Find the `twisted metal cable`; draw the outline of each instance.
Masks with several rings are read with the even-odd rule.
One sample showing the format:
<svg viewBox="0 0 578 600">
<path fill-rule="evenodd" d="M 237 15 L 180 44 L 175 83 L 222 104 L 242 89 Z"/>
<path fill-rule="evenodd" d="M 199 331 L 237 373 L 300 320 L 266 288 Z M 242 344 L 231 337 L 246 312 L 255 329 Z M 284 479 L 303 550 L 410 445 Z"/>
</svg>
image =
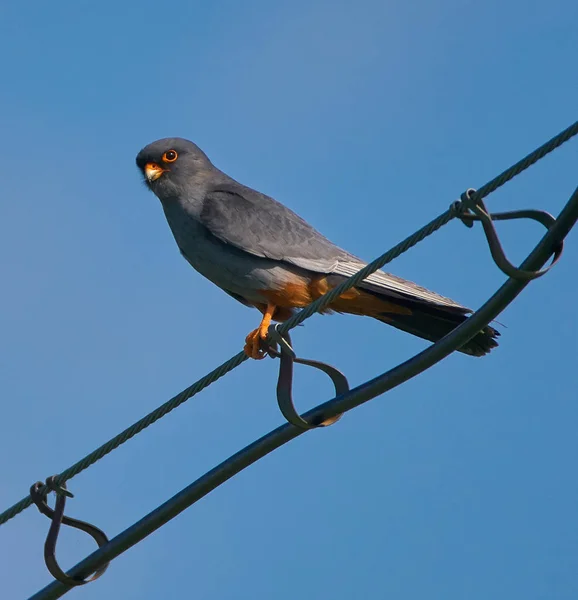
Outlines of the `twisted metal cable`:
<svg viewBox="0 0 578 600">
<path fill-rule="evenodd" d="M 326 307 L 334 300 L 342 294 L 359 283 L 367 277 L 381 268 L 432 234 L 461 213 L 461 206 L 453 205 L 450 209 L 413 234 L 367 265 L 345 281 L 329 291 L 318 299 L 305 307 L 278 327 L 279 333 L 285 333 L 300 324 L 312 315 Z"/>
<path fill-rule="evenodd" d="M 134 546 L 241 471 L 278 448 L 305 433 L 305 429 L 286 422 L 240 450 L 200 477 L 114 537 L 104 546 L 84 558 L 69 571 L 69 576 L 81 579 L 87 577 Z M 446 336 L 411 358 L 374 378 L 315 407 L 302 416 L 308 422 L 317 422 L 328 417 L 336 417 L 400 385 L 441 361 L 502 312 L 523 290 L 532 280 L 510 277 L 474 314 Z M 547 262 L 554 249 L 559 246 L 578 221 L 578 187 L 543 237 L 520 265 L 522 270 L 537 271 Z M 56 600 L 73 589 L 60 581 L 53 581 L 28 600 Z"/>
<path fill-rule="evenodd" d="M 573 137 L 578 134 L 578 120 L 575 123 L 532 152 L 477 190 L 467 201 L 454 204 L 447 212 L 441 215 L 428 224 L 381 256 L 376 259 L 350 278 L 334 288 L 283 323 L 278 329 L 280 333 L 285 333 L 301 323 L 315 313 L 325 308 L 339 296 L 385 265 L 393 260 L 446 224 L 454 218 L 459 216 L 461 212 L 474 205 L 478 200 L 486 197 Z"/>
<path fill-rule="evenodd" d="M 146 428 L 231 371 L 249 358 L 241 352 L 230 359 L 162 405 L 80 460 L 54 478 L 55 483 L 60 484 L 70 479 L 89 467 Z M 0 517 L 0 525 L 7 522 L 32 504 L 31 497 L 27 496 L 2 513 Z"/>
<path fill-rule="evenodd" d="M 248 358 L 244 352 L 240 352 L 208 374 L 98 448 L 55 477 L 54 481 L 59 484 L 67 481 L 89 467 L 146 428 L 243 363 Z M 383 255 L 327 294 L 322 299 L 329 295 L 329 302 L 345 290 L 351 287 L 436 231 L 455 217 L 459 212 L 453 207 L 441 215 Z M 279 329 L 283 333 L 296 326 L 326 305 L 318 301 L 311 304 L 282 325 Z M 32 502 L 29 496 L 19 501 L 0 515 L 0 526 L 30 506 Z M 305 312 L 301 319 L 294 319 L 300 316 Z"/>
<path fill-rule="evenodd" d="M 62 472 L 54 478 L 57 485 L 65 482 L 89 467 L 137 434 L 246 361 L 248 356 L 240 352 L 186 389 Z M 453 205 L 435 219 L 370 263 L 354 275 L 294 315 L 278 328 L 281 333 L 287 332 L 327 306 L 340 295 L 435 232 L 469 207 L 467 202 L 460 202 Z M 480 188 L 470 198 L 471 203 L 487 196 L 573 137 L 578 134 L 578 120 L 576 122 Z M 0 526 L 33 504 L 31 498 L 27 496 L 0 514 Z"/>
<path fill-rule="evenodd" d="M 578 134 L 578 120 L 567 128 L 512 166 L 477 190 L 474 199 L 486 197 L 495 191 L 513 178 L 568 141 L 573 137 Z"/>
</svg>

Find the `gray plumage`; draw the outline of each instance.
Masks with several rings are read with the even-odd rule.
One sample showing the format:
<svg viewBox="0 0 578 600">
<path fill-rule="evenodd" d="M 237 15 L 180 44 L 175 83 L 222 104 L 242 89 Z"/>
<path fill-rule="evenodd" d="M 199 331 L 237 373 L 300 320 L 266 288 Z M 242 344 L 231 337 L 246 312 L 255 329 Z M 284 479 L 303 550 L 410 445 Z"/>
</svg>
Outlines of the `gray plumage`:
<svg viewBox="0 0 578 600">
<path fill-rule="evenodd" d="M 313 276 L 324 275 L 335 285 L 365 266 L 365 262 L 335 245 L 290 209 L 273 199 L 234 180 L 214 166 L 203 152 L 192 142 L 179 138 L 165 138 L 147 146 L 137 155 L 136 164 L 144 174 L 147 164 L 161 165 L 166 171 L 152 182 L 145 177 L 145 182 L 161 201 L 167 220 L 182 254 L 196 270 L 244 304 L 262 303 L 266 301 L 260 291 L 281 289 L 290 281 L 310 281 Z M 396 327 L 433 341 L 442 337 L 463 320 L 470 310 L 450 299 L 383 271 L 377 271 L 357 287 L 412 310 L 414 315 L 389 315 L 387 322 Z M 494 339 L 499 333 L 488 326 L 461 350 L 479 356 L 497 345 Z M 170 164 L 163 163 L 163 153 L 173 150 L 179 157 Z"/>
</svg>

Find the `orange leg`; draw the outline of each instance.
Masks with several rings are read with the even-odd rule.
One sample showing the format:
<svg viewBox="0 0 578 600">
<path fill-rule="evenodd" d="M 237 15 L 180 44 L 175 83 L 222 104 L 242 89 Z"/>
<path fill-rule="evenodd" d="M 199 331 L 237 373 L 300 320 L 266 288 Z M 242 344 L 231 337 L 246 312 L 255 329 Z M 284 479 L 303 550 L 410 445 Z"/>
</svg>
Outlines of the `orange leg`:
<svg viewBox="0 0 578 600">
<path fill-rule="evenodd" d="M 277 307 L 276 304 L 268 303 L 261 322 L 258 328 L 249 333 L 246 337 L 244 351 L 247 356 L 254 359 L 259 360 L 264 358 L 266 354 L 261 348 L 260 341 L 266 339 L 269 327 L 273 316 Z"/>
</svg>

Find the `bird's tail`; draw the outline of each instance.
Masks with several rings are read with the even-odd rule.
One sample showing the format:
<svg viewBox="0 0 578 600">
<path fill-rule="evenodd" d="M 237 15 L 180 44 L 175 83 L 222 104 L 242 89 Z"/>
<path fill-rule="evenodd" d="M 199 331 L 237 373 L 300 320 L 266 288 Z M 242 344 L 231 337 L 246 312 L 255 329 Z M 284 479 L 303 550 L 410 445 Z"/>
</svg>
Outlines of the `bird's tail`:
<svg viewBox="0 0 578 600">
<path fill-rule="evenodd" d="M 442 338 L 467 319 L 467 315 L 461 314 L 452 314 L 445 311 L 435 314 L 414 310 L 411 315 L 392 315 L 386 314 L 375 317 L 376 319 L 424 339 L 435 342 Z M 483 356 L 499 345 L 495 338 L 501 334 L 490 326 L 486 326 L 463 346 L 459 348 L 460 352 L 473 356 Z"/>
<path fill-rule="evenodd" d="M 331 309 L 341 312 L 369 316 L 394 327 L 424 339 L 435 342 L 442 338 L 466 320 L 470 311 L 468 309 L 455 306 L 446 306 L 411 299 L 389 298 L 375 292 L 362 289 L 354 288 L 330 305 Z M 501 334 L 495 329 L 487 325 L 463 346 L 458 351 L 473 356 L 483 356 L 499 345 L 495 339 Z"/>
</svg>

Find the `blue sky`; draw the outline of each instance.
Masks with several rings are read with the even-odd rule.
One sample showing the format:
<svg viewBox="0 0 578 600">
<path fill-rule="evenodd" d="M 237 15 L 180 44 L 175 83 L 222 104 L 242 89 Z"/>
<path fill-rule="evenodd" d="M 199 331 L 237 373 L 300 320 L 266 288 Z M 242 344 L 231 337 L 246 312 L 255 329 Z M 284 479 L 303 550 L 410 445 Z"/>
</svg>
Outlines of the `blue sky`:
<svg viewBox="0 0 578 600">
<path fill-rule="evenodd" d="M 176 135 L 193 139 L 229 175 L 286 203 L 346 249 L 370 260 L 447 208 L 468 187 L 477 187 L 577 119 L 578 81 L 575 75 L 577 3 L 568 0 L 544 3 L 451 1 L 267 2 L 93 2 L 64 0 L 56 4 L 4 2 L 1 19 L 0 155 L 3 191 L 0 197 L 0 298 L 1 509 L 20 499 L 33 482 L 62 470 L 237 352 L 259 317 L 201 278 L 181 259 L 156 198 L 142 187 L 133 159 L 140 148 L 156 138 Z M 456 354 L 416 379 L 350 413 L 334 427 L 302 436 L 233 479 L 117 560 L 101 580 L 72 593 L 86 599 L 233 598 L 306 598 L 575 599 L 578 594 L 578 515 L 576 366 L 578 323 L 575 313 L 578 236 L 572 231 L 563 260 L 549 275 L 534 283 L 498 318 L 505 325 L 499 350 L 480 360 Z M 282 422 L 274 401 L 275 361 L 246 364 L 70 482 L 69 514 L 93 522 L 113 536 L 238 449 Z M 505 280 L 491 261 L 480 230 L 453 223 L 391 265 L 390 270 L 475 308 Z M 424 349 L 426 343 L 367 319 L 317 316 L 292 335 L 299 354 L 335 364 L 356 385 Z M 5 599 L 25 598 L 51 581 L 41 559 L 48 521 L 31 508 L 0 529 L 0 578 Z M 537 206 L 556 214 L 576 186 L 577 141 L 571 142 L 488 199 L 491 211 Z M 542 233 L 537 225 L 505 224 L 499 228 L 510 257 L 519 261 Z M 295 394 L 302 409 L 328 399 L 331 389 L 319 375 L 299 369 Z M 64 530 L 58 555 L 68 567 L 93 549 L 85 537 Z"/>
</svg>

